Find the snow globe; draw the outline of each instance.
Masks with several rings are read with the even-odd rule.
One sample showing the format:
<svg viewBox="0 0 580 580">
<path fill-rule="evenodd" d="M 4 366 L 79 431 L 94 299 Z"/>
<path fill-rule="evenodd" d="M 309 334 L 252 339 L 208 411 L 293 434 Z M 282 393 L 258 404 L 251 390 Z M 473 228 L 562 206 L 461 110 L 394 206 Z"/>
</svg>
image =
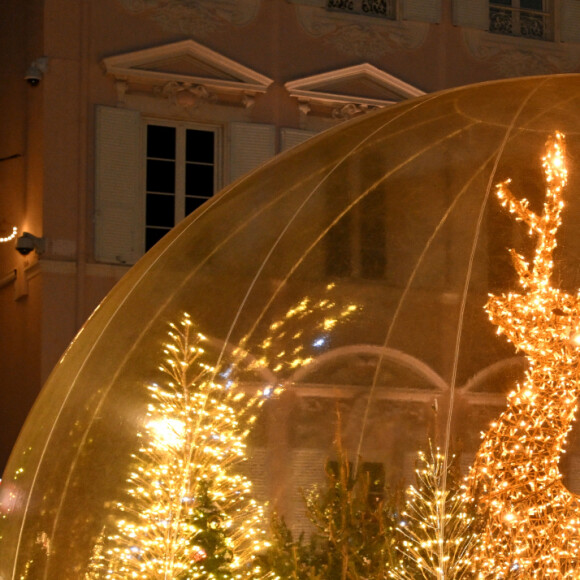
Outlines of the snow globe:
<svg viewBox="0 0 580 580">
<path fill-rule="evenodd" d="M 432 94 L 362 116 L 312 139 L 234 183 L 176 227 L 130 270 L 84 326 L 47 382 L 19 438 L 0 487 L 1 521 L 0 578 L 198 578 L 261 577 L 267 565 L 256 556 L 268 548 L 268 519 L 279 513 L 295 535 L 312 527 L 302 491 L 332 475 L 339 483 L 345 471 L 365 474 L 367 499 L 384 504 L 390 491 L 413 482 L 418 451 L 432 449 L 445 470 L 455 453 L 459 470 L 487 473 L 499 462 L 512 479 L 495 472 L 471 485 L 485 496 L 494 484 L 519 490 L 500 502 L 487 501 L 486 510 L 500 514 L 486 528 L 486 546 L 474 560 L 489 570 L 493 537 L 505 537 L 500 570 L 529 570 L 533 559 L 515 536 L 530 534 L 544 547 L 546 566 L 559 566 L 564 578 L 576 568 L 576 540 L 569 540 L 580 520 L 574 489 L 580 489 L 580 442 L 570 435 L 565 456 L 559 457 L 575 411 L 575 338 L 580 280 L 580 195 L 580 76 L 564 75 L 491 82 Z M 539 368 L 550 382 L 563 375 L 557 403 L 546 395 Z M 484 453 L 479 434 L 501 415 Z M 542 495 L 518 508 L 525 484 L 530 494 L 544 485 Z M 546 408 L 555 404 L 555 416 L 535 415 L 531 406 Z M 550 425 L 554 446 L 545 445 L 546 420 Z M 567 536 L 553 548 L 546 536 Z M 510 389 L 511 417 L 502 415 Z M 546 492 L 545 477 L 561 491 Z M 554 340 L 561 350 L 545 354 Z"/>
</svg>

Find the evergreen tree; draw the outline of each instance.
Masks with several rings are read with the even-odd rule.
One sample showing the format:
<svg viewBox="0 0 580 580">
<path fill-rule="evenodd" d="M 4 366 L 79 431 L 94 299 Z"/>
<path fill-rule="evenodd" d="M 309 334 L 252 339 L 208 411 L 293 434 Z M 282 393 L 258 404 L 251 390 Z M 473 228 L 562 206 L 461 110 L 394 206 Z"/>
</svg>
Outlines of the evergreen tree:
<svg viewBox="0 0 580 580">
<path fill-rule="evenodd" d="M 272 528 L 272 547 L 266 551 L 264 566 L 282 579 L 309 580 L 383 580 L 389 577 L 388 572 L 394 562 L 395 506 L 394 496 L 384 499 L 384 482 L 372 481 L 363 463 L 359 469 L 354 470 L 338 436 L 336 446 L 338 461 L 327 464 L 325 487 L 314 487 L 304 494 L 308 517 L 316 529 L 307 542 L 302 535 L 298 540 L 294 540 L 291 532 L 281 519 L 274 518 Z"/>
</svg>

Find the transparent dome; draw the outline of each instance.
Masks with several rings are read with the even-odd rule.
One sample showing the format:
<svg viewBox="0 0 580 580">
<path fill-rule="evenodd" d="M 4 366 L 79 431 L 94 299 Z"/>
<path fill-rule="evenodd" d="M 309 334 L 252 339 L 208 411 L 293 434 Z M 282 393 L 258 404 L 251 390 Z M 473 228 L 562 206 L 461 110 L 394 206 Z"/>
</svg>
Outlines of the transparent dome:
<svg viewBox="0 0 580 580">
<path fill-rule="evenodd" d="M 388 481 L 404 481 L 413 469 L 415 452 L 431 438 L 462 449 L 465 464 L 472 460 L 487 421 L 501 412 L 505 392 L 524 374 L 524 360 L 496 331 L 483 308 L 489 296 L 519 288 L 508 247 L 531 257 L 534 248 L 525 227 L 501 208 L 495 197 L 495 185 L 510 177 L 513 195 L 529 199 L 531 208 L 541 214 L 546 190 L 541 164 L 547 140 L 557 131 L 565 133 L 569 175 L 553 277 L 559 287 L 574 292 L 580 285 L 580 166 L 580 76 L 570 75 L 500 81 L 450 90 L 370 113 L 322 134 L 233 184 L 179 225 L 130 270 L 90 318 L 48 380 L 17 442 L 0 488 L 3 510 L 0 578 L 83 578 L 102 533 L 115 517 L 152 403 L 151 385 L 157 383 L 169 324 L 181 321 L 187 312 L 193 328 L 204 335 L 204 359 L 217 381 L 267 398 L 248 439 L 247 461 L 243 469 L 257 497 L 285 513 L 290 524 L 300 530 L 304 517 L 298 490 L 320 479 L 338 427 L 350 455 L 381 466 Z M 574 487 L 574 439 L 570 438 L 569 485 Z"/>
</svg>

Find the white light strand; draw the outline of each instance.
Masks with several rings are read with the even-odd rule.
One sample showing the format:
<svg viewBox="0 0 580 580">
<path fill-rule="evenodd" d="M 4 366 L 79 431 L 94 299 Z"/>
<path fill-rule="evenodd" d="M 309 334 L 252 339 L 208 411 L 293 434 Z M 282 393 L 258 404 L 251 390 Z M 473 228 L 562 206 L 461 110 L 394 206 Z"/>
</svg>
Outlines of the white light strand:
<svg viewBox="0 0 580 580">
<path fill-rule="evenodd" d="M 10 235 L 2 237 L 0 237 L 0 243 L 4 243 L 9 242 L 13 240 L 17 237 L 18 233 L 18 229 L 17 226 L 14 226 Z"/>
</svg>

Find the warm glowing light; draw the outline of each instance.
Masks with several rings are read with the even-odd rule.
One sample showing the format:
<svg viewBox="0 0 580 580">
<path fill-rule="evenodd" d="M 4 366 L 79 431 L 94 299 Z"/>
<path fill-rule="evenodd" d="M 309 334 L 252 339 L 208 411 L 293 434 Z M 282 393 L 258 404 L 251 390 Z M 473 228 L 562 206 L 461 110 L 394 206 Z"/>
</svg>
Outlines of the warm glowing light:
<svg viewBox="0 0 580 580">
<path fill-rule="evenodd" d="M 163 418 L 154 420 L 148 422 L 147 429 L 152 437 L 152 444 L 158 447 L 162 448 L 176 447 L 181 444 L 184 435 L 185 423 L 181 420 L 169 418 Z"/>
<path fill-rule="evenodd" d="M 160 368 L 166 379 L 148 385 L 150 401 L 143 431 L 140 435 L 141 446 L 132 459 L 132 469 L 127 480 L 127 499 L 117 504 L 118 518 L 115 530 L 105 531 L 95 544 L 89 570 L 84 579 L 122 580 L 129 578 L 152 579 L 181 578 L 208 580 L 222 578 L 261 578 L 262 574 L 254 560 L 256 552 L 266 547 L 263 507 L 251 497 L 251 482 L 237 471 L 245 456 L 245 438 L 256 411 L 266 398 L 260 393 L 255 397 L 246 396 L 229 380 L 229 388 L 215 381 L 216 370 L 203 360 L 204 350 L 200 345 L 206 338 L 195 331 L 192 321 L 186 314 L 180 324 L 173 324 L 164 351 L 166 357 Z"/>
<path fill-rule="evenodd" d="M 12 233 L 6 236 L 2 237 L 0 237 L 0 243 L 3 243 L 15 240 L 18 234 L 18 229 L 15 225 L 12 229 Z"/>
<path fill-rule="evenodd" d="M 419 466 L 416 470 L 417 484 L 408 488 L 404 511 L 397 529 L 404 539 L 399 549 L 400 556 L 388 575 L 396 580 L 439 579 L 467 580 L 472 578 L 472 566 L 470 556 L 477 538 L 474 532 L 474 501 L 467 494 L 465 489 L 457 485 L 448 476 L 453 459 L 448 462 L 437 449 L 428 456 L 419 452 Z"/>
<path fill-rule="evenodd" d="M 562 483 L 558 465 L 568 433 L 574 421 L 580 389 L 580 362 L 578 349 L 580 332 L 580 296 L 570 295 L 551 285 L 556 234 L 561 224 L 562 192 L 567 180 L 564 139 L 558 132 L 547 142 L 543 165 L 547 191 L 543 215 L 537 215 L 529 209 L 527 200 L 515 198 L 509 189 L 509 180 L 497 185 L 497 196 L 504 207 L 526 224 L 537 241 L 532 264 L 514 251 L 510 251 L 522 290 L 521 294 L 490 295 L 486 308 L 490 319 L 515 347 L 527 355 L 529 366 L 524 383 L 508 396 L 507 408 L 485 435 L 469 477 L 471 497 L 476 498 L 483 529 L 473 562 L 478 579 L 511 578 L 514 574 L 523 579 L 570 579 L 580 577 L 580 531 L 574 523 L 580 518 L 580 498 L 567 490 Z"/>
</svg>

